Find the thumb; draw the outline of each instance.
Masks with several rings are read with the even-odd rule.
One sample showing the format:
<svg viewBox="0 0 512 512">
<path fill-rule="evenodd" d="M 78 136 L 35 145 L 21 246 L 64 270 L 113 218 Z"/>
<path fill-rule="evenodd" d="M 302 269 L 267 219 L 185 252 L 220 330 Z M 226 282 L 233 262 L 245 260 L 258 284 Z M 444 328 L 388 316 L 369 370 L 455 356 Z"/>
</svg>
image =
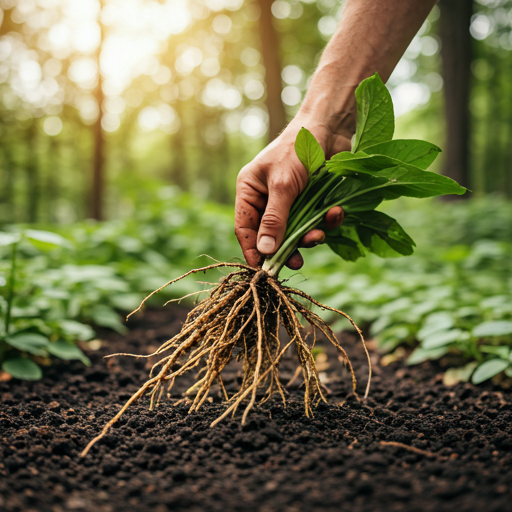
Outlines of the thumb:
<svg viewBox="0 0 512 512">
<path fill-rule="evenodd" d="M 275 253 L 281 244 L 283 240 L 286 229 L 287 221 L 291 206 L 296 196 L 293 192 L 292 187 L 283 186 L 276 184 L 269 189 L 269 198 L 259 227 L 257 241 L 257 248 L 260 253 L 267 255 Z"/>
</svg>

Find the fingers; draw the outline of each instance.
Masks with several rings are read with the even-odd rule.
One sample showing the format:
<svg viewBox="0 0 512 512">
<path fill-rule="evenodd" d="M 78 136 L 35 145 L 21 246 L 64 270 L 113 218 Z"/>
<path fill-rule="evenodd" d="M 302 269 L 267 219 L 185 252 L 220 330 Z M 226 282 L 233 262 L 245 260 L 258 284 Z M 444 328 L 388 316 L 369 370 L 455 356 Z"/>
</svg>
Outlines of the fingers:
<svg viewBox="0 0 512 512">
<path fill-rule="evenodd" d="M 330 209 L 325 216 L 324 223 L 325 228 L 330 230 L 338 228 L 342 224 L 344 217 L 344 212 L 342 208 L 337 206 Z M 313 229 L 303 236 L 300 242 L 300 247 L 311 248 L 324 242 L 325 238 L 325 232 L 319 229 Z"/>
<path fill-rule="evenodd" d="M 325 217 L 324 221 L 326 229 L 335 229 L 339 227 L 342 223 L 344 219 L 344 213 L 343 209 L 339 206 L 335 206 L 328 211 Z"/>
<path fill-rule="evenodd" d="M 314 229 L 305 234 L 300 243 L 300 247 L 309 248 L 315 247 L 317 245 L 322 244 L 325 239 L 325 232 L 319 229 Z"/>
<path fill-rule="evenodd" d="M 286 263 L 286 266 L 292 270 L 298 270 L 303 266 L 304 262 L 304 261 L 299 251 L 295 251 L 291 256 Z"/>
<path fill-rule="evenodd" d="M 257 243 L 257 235 L 261 217 L 261 211 L 263 211 L 265 206 L 265 199 L 260 192 L 256 190 L 245 181 L 241 180 L 237 183 L 237 192 L 235 206 L 235 233 L 241 247 L 248 266 L 257 267 L 262 263 L 262 258 L 256 247 Z"/>
<path fill-rule="evenodd" d="M 289 212 L 292 204 L 299 192 L 298 187 L 288 186 L 282 183 L 269 186 L 269 197 L 260 225 L 258 233 L 257 248 L 259 252 L 265 255 L 273 254 L 278 249 L 282 242 L 284 237 Z"/>
</svg>

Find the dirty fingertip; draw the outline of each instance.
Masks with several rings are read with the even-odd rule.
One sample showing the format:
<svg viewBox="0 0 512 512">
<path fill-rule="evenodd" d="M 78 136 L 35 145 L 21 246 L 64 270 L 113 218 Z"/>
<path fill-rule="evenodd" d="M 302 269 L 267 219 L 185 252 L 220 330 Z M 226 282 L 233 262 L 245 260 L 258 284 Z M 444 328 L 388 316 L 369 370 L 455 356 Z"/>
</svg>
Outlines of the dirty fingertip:
<svg viewBox="0 0 512 512">
<path fill-rule="evenodd" d="M 292 270 L 296 270 L 300 269 L 303 265 L 304 261 L 301 255 L 298 251 L 295 251 L 286 263 L 286 266 Z"/>
</svg>

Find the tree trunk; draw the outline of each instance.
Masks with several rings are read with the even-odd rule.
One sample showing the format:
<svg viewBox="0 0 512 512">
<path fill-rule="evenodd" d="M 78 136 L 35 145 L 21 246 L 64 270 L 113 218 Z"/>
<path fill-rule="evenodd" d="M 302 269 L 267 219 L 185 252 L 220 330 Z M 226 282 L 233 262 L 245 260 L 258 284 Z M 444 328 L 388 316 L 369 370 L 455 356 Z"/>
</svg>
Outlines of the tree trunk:
<svg viewBox="0 0 512 512">
<path fill-rule="evenodd" d="M 187 160 L 186 153 L 186 146 L 185 142 L 186 138 L 186 119 L 184 102 L 177 98 L 174 107 L 180 123 L 180 127 L 178 131 L 171 136 L 171 142 L 170 146 L 172 163 L 171 161 L 170 178 L 171 182 L 182 190 L 188 190 L 189 186 L 189 181 Z"/>
<path fill-rule="evenodd" d="M 441 13 L 439 24 L 440 35 L 442 44 L 441 50 L 444 85 L 446 125 L 447 135 L 443 170 L 443 174 L 455 180 L 462 185 L 471 188 L 469 161 L 470 118 L 469 105 L 472 51 L 472 40 L 469 30 L 470 22 L 473 11 L 473 0 L 440 0 L 439 5 Z"/>
<path fill-rule="evenodd" d="M 33 119 L 27 131 L 27 144 L 28 148 L 26 166 L 25 165 L 27 182 L 27 219 L 29 223 L 36 223 L 38 220 L 38 207 L 40 194 L 37 152 L 36 143 L 37 145 L 37 127 L 34 119 Z"/>
<path fill-rule="evenodd" d="M 96 56 L 96 60 L 98 68 L 98 81 L 95 93 L 95 97 L 98 105 L 99 111 L 98 117 L 93 126 L 93 142 L 94 146 L 93 155 L 93 163 L 92 182 L 90 204 L 90 217 L 97 220 L 103 220 L 103 207 L 104 185 L 105 180 L 104 171 L 104 136 L 102 128 L 103 111 L 104 95 L 102 87 L 102 79 L 100 67 L 100 59 L 103 40 L 103 28 L 99 20 L 101 31 L 101 37 L 100 42 Z"/>
<path fill-rule="evenodd" d="M 286 114 L 281 98 L 282 89 L 280 52 L 278 35 L 273 24 L 272 18 L 271 7 L 273 0 L 257 0 L 261 11 L 259 23 L 259 29 L 264 67 L 265 65 L 266 99 L 266 103 L 269 116 L 269 141 L 275 139 L 286 125 L 287 121 Z"/>
<path fill-rule="evenodd" d="M 2 182 L 2 208 L 0 220 L 0 225 L 13 223 L 16 222 L 14 192 L 14 177 L 15 167 L 11 150 L 11 146 L 8 141 L 2 148 L 3 157 L 2 174 L 3 177 Z M 5 133 L 2 129 L 3 134 Z"/>
<path fill-rule="evenodd" d="M 57 213 L 57 206 L 60 194 L 59 179 L 61 174 L 60 169 L 60 148 L 58 143 L 56 137 L 51 137 L 49 143 L 48 164 L 48 175 L 46 181 L 45 217 L 44 222 L 56 223 L 58 222 Z"/>
</svg>

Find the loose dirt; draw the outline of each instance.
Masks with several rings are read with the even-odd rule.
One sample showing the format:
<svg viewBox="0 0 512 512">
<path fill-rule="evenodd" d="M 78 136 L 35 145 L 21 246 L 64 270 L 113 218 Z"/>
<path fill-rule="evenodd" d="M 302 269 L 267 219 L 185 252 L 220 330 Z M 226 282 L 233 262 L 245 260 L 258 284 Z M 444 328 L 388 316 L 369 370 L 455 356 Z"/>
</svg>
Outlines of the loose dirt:
<svg viewBox="0 0 512 512">
<path fill-rule="evenodd" d="M 101 357 L 112 352 L 150 353 L 179 330 L 187 310 L 168 308 L 149 312 L 131 322 L 131 332 L 125 336 L 102 331 L 103 348 L 88 354 L 93 363 L 88 369 L 77 362 L 62 363 L 48 369 L 40 382 L 0 381 L 0 510 L 8 512 L 85 511 L 105 512 L 230 511 L 290 512 L 321 511 L 510 511 L 512 506 L 512 393 L 487 384 L 478 388 L 467 383 L 445 388 L 438 364 L 427 363 L 410 369 L 398 361 L 384 368 L 376 364 L 370 397 L 364 404 L 351 397 L 340 407 L 351 387 L 351 378 L 338 360 L 335 349 L 325 342 L 325 355 L 320 356 L 322 381 L 329 390 L 329 405 L 319 404 L 310 420 L 305 415 L 300 377 L 292 383 L 286 409 L 277 397 L 251 412 L 247 424 L 242 428 L 239 416 L 208 428 L 225 408 L 216 392 L 200 411 L 187 416 L 188 404 L 173 405 L 193 382 L 189 376 L 176 383 L 171 397 L 150 413 L 146 397 L 133 405 L 84 460 L 77 455 L 147 378 L 150 361 L 118 357 L 106 361 Z M 362 394 L 366 383 L 367 361 L 361 346 L 351 334 L 343 334 L 340 341 L 352 358 Z M 239 367 L 231 366 L 224 380 L 228 392 L 234 392 L 240 382 Z M 292 378 L 296 365 L 291 356 L 282 363 L 283 377 Z"/>
</svg>

